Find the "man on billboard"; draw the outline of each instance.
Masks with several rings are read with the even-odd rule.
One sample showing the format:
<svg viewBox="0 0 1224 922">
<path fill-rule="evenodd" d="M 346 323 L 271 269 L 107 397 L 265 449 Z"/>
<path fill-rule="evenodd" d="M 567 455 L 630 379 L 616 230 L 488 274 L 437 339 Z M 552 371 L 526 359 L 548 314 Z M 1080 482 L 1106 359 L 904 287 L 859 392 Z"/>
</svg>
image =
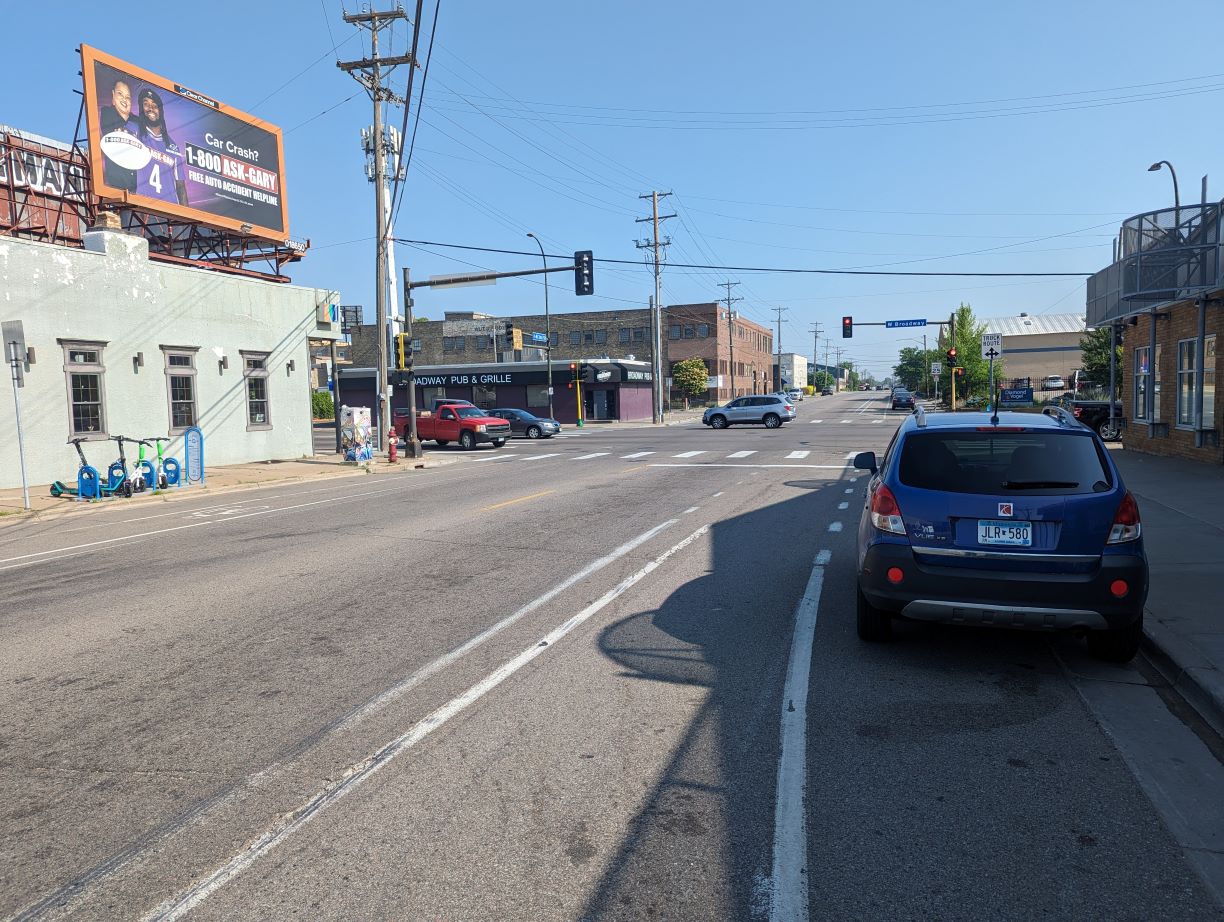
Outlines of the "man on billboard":
<svg viewBox="0 0 1224 922">
<path fill-rule="evenodd" d="M 100 108 L 100 123 L 103 136 L 119 131 L 132 135 L 136 135 L 136 127 L 131 118 L 131 108 L 132 94 L 129 83 L 123 79 L 116 79 L 112 87 L 111 96 L 112 104 Z M 115 188 L 134 192 L 136 188 L 136 170 L 121 165 L 109 156 L 104 158 L 104 181 Z"/>
<path fill-rule="evenodd" d="M 183 175 L 183 159 L 180 149 L 170 136 L 164 120 L 164 106 L 161 98 L 156 91 L 146 87 L 138 94 L 137 138 L 148 149 L 150 156 L 148 163 L 137 171 L 135 192 L 139 194 L 186 206 L 188 202 Z"/>
</svg>

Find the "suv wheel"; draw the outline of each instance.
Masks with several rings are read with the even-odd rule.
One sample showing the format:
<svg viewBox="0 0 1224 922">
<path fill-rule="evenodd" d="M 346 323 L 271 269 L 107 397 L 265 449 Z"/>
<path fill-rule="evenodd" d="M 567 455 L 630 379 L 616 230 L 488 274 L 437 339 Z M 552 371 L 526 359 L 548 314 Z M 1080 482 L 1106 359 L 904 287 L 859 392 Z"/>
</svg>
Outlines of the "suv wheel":
<svg viewBox="0 0 1224 922">
<path fill-rule="evenodd" d="M 777 414 L 771 413 L 765 416 L 763 420 L 764 424 L 767 429 L 775 429 L 781 426 L 782 420 Z"/>
<path fill-rule="evenodd" d="M 1087 643 L 1089 652 L 1096 658 L 1111 662 L 1123 663 L 1128 662 L 1136 656 L 1143 633 L 1143 621 L 1142 615 L 1132 624 L 1122 628 L 1088 632 Z"/>
<path fill-rule="evenodd" d="M 728 423 L 726 417 L 719 415 L 715 415 L 709 418 L 709 425 L 714 429 L 723 429 L 727 427 Z"/>
<path fill-rule="evenodd" d="M 871 605 L 856 582 L 857 610 L 857 634 L 861 640 L 869 642 L 881 642 L 890 640 L 892 631 L 892 619 L 889 614 Z"/>
</svg>

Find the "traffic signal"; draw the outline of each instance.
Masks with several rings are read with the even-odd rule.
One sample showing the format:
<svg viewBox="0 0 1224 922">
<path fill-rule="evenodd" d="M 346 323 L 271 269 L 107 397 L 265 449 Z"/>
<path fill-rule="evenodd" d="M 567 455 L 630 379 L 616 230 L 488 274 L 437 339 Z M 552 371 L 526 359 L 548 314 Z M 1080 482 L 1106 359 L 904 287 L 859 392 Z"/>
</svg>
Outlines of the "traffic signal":
<svg viewBox="0 0 1224 922">
<path fill-rule="evenodd" d="M 575 268 L 575 294 L 579 296 L 593 294 L 594 290 L 593 279 L 593 251 L 587 250 L 574 252 Z"/>
<path fill-rule="evenodd" d="M 396 369 L 400 371 L 405 371 L 411 368 L 413 360 L 413 355 L 411 341 L 409 334 L 401 333 L 396 335 Z"/>
<path fill-rule="evenodd" d="M 575 384 L 578 380 L 578 363 L 574 362 L 569 363 L 569 367 L 571 374 L 571 380 L 567 384 L 567 389 L 574 389 Z"/>
<path fill-rule="evenodd" d="M 853 332 L 853 320 L 852 316 L 843 316 L 842 321 L 842 338 L 852 338 Z"/>
<path fill-rule="evenodd" d="M 946 354 L 950 365 L 955 365 L 955 361 L 957 356 L 957 351 L 956 347 L 950 347 Z"/>
<path fill-rule="evenodd" d="M 965 373 L 965 370 L 963 366 L 958 366 L 953 369 L 953 373 L 958 377 L 964 377 Z"/>
<path fill-rule="evenodd" d="M 504 322 L 504 339 L 503 337 L 504 348 L 507 350 L 513 349 L 513 340 L 514 326 L 512 321 L 508 320 Z"/>
</svg>

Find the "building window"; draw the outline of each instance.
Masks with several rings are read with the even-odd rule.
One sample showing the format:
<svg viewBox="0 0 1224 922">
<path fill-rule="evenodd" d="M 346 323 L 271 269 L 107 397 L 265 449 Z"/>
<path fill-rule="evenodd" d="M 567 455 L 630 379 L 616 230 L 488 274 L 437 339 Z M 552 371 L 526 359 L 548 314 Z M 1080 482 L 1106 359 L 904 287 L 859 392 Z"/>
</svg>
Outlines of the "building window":
<svg viewBox="0 0 1224 922">
<path fill-rule="evenodd" d="M 420 351 L 422 347 L 422 341 L 418 338 L 411 340 L 411 347 L 415 353 L 415 351 Z"/>
<path fill-rule="evenodd" d="M 105 422 L 102 352 L 106 343 L 98 342 L 63 342 L 70 414 L 70 430 L 72 436 L 88 436 L 106 439 L 107 433 Z"/>
<path fill-rule="evenodd" d="M 631 332 L 629 328 L 625 328 L 621 327 L 618 332 L 618 340 L 620 344 L 626 344 L 630 342 L 631 336 Z"/>
<path fill-rule="evenodd" d="M 570 336 L 570 344 L 576 346 L 582 343 L 582 331 L 571 331 Z"/>
<path fill-rule="evenodd" d="M 491 409 L 497 406 L 496 387 L 477 384 L 473 386 L 473 403 L 477 406 L 483 409 Z"/>
<path fill-rule="evenodd" d="M 646 338 L 646 327 L 637 327 L 633 329 L 633 341 L 636 343 L 644 342 Z"/>
<path fill-rule="evenodd" d="M 443 337 L 443 352 L 464 352 L 466 348 L 466 337 L 462 336 L 457 336 L 453 337 Z"/>
<path fill-rule="evenodd" d="M 708 338 L 709 334 L 709 324 L 697 324 L 697 334 L 698 338 Z"/>
<path fill-rule="evenodd" d="M 271 429 L 267 364 L 268 354 L 243 352 L 244 368 L 244 376 L 246 384 L 248 420 L 247 430 Z"/>
<path fill-rule="evenodd" d="M 528 385 L 526 388 L 526 402 L 528 408 L 547 408 L 548 404 L 547 385 Z"/>
<path fill-rule="evenodd" d="M 669 325 L 669 340 L 678 340 L 682 338 L 682 327 L 679 325 Z"/>
<path fill-rule="evenodd" d="M 1197 340 L 1179 340 L 1178 347 L 1178 359 L 1176 379 L 1176 422 L 1178 427 L 1194 427 L 1195 382 L 1197 369 Z"/>
<path fill-rule="evenodd" d="M 555 331 L 550 333 L 550 345 L 553 347 L 557 347 L 559 344 L 559 333 Z"/>
<path fill-rule="evenodd" d="M 684 325 L 683 336 L 686 339 L 695 338 L 696 332 L 696 328 L 692 325 Z"/>
<path fill-rule="evenodd" d="M 1215 422 L 1216 343 L 1216 335 L 1212 334 L 1205 337 L 1204 344 L 1205 357 L 1204 361 L 1203 428 L 1208 429 L 1216 429 Z"/>
<path fill-rule="evenodd" d="M 607 342 L 607 334 L 606 330 L 596 330 L 594 334 L 594 341 L 596 345 L 605 345 Z"/>
<path fill-rule="evenodd" d="M 197 407 L 195 354 L 197 350 L 193 348 L 173 349 L 169 347 L 162 347 L 165 358 L 165 373 L 167 378 L 170 413 L 170 434 L 181 434 L 186 428 L 197 425 Z"/>
<path fill-rule="evenodd" d="M 478 335 L 474 337 L 474 350 L 479 351 L 493 349 L 493 337 L 485 335 Z"/>
</svg>

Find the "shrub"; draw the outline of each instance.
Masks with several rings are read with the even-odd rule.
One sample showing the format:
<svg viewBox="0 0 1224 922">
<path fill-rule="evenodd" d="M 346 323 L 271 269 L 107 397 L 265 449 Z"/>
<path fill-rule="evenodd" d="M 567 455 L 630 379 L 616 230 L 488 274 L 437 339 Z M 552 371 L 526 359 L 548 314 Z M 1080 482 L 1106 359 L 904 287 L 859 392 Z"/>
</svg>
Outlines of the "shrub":
<svg viewBox="0 0 1224 922">
<path fill-rule="evenodd" d="M 312 416 L 316 419 L 330 419 L 334 417 L 334 406 L 333 399 L 330 393 L 325 391 L 314 391 L 312 394 Z"/>
</svg>

